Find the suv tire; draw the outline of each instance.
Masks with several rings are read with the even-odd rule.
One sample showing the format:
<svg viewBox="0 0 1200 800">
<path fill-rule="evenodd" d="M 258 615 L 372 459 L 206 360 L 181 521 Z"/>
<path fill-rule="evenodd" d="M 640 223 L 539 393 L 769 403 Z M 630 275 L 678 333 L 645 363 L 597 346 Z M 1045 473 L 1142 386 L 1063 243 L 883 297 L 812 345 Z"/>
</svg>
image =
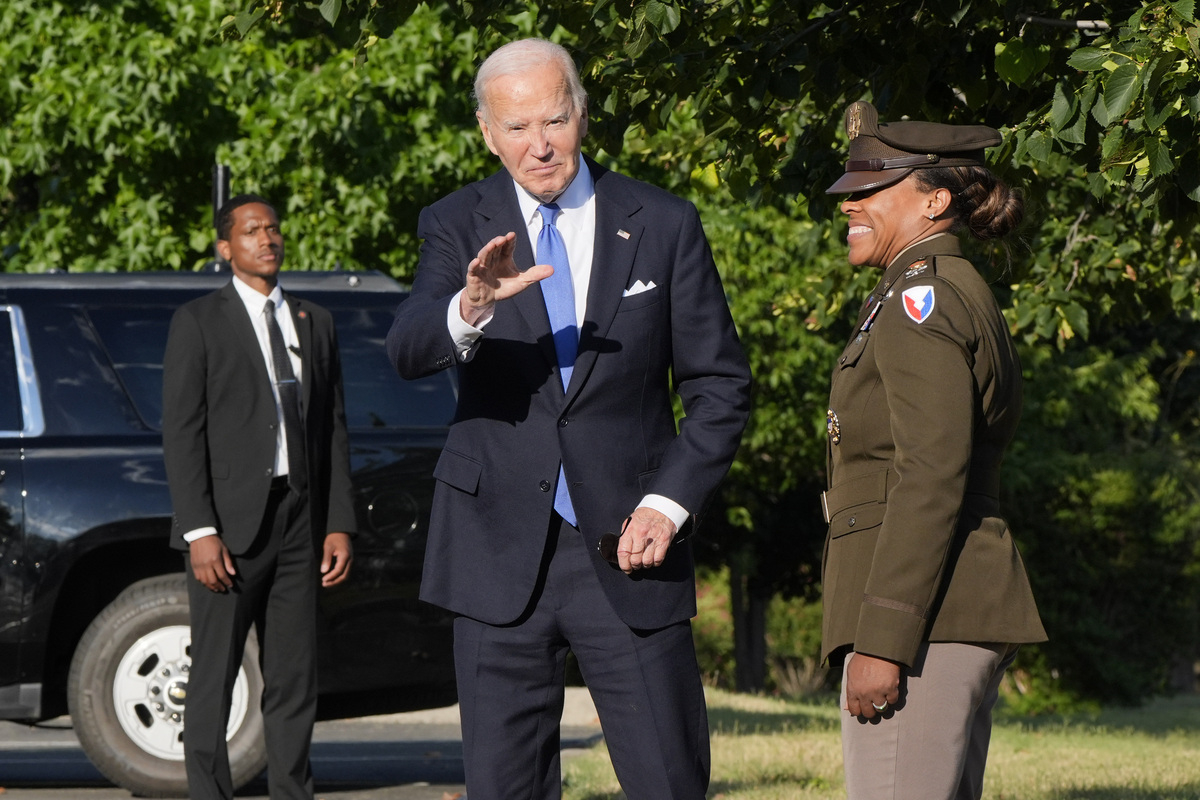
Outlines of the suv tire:
<svg viewBox="0 0 1200 800">
<path fill-rule="evenodd" d="M 91 761 L 106 778 L 136 795 L 150 797 L 186 797 L 188 793 L 182 743 L 187 674 L 190 667 L 189 607 L 185 574 L 152 577 L 129 586 L 92 621 L 75 651 L 68 681 L 68 704 L 77 736 Z M 227 736 L 234 788 L 239 788 L 260 774 L 267 764 L 260 701 L 263 684 L 259 667 L 257 641 L 253 631 L 248 638 L 234 694 Z"/>
</svg>

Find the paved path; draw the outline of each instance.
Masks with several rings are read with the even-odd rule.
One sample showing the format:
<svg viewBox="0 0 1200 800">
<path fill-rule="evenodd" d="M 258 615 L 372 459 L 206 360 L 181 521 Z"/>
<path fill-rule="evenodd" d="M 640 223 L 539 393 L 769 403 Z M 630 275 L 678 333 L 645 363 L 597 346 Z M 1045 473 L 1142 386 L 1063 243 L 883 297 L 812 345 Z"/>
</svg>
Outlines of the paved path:
<svg viewBox="0 0 1200 800">
<path fill-rule="evenodd" d="M 314 732 L 312 761 L 318 800 L 454 800 L 464 792 L 461 743 L 457 705 L 441 709 L 318 723 Z M 130 793 L 107 782 L 84 756 L 67 716 L 33 727 L 0 721 L 0 800 L 129 800 Z M 600 726 L 590 697 L 585 688 L 569 687 L 563 717 L 563 748 L 565 757 L 600 740 Z M 258 779 L 237 795 L 240 800 L 267 800 L 265 781 Z"/>
</svg>

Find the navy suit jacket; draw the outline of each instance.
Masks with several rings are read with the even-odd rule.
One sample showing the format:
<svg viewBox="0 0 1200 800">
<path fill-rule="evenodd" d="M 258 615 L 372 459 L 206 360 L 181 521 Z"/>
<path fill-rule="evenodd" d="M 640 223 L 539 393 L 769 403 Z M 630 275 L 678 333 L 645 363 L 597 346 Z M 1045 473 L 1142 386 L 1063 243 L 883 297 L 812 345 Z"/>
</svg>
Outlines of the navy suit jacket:
<svg viewBox="0 0 1200 800">
<path fill-rule="evenodd" d="M 424 600 L 493 625 L 515 621 L 529 606 L 545 551 L 559 463 L 564 465 L 574 508 L 603 590 L 619 617 L 633 628 L 654 629 L 692 617 L 696 608 L 691 549 L 687 541 L 673 545 L 663 566 L 626 575 L 593 552 L 603 532 L 616 532 L 647 492 L 664 495 L 695 514 L 703 509 L 735 455 L 748 414 L 750 373 L 695 206 L 659 189 L 614 173 L 587 159 L 595 185 L 596 240 L 577 360 L 568 390 L 562 389 L 549 322 L 540 285 L 498 303 L 470 361 L 459 360 L 446 323 L 449 302 L 464 285 L 467 265 L 490 238 L 516 231 L 515 262 L 522 271 L 535 262 L 510 175 L 504 169 L 423 209 L 417 230 L 424 243 L 410 298 L 401 304 L 387 341 L 389 357 L 401 375 L 409 379 L 457 366 L 460 397 L 449 437 L 434 473 L 437 480 L 421 593 Z M 672 382 L 686 415 L 677 428 L 672 405 Z M 624 291 L 638 281 L 655 288 L 626 296 Z"/>
<path fill-rule="evenodd" d="M 172 319 L 164 360 L 163 446 L 165 463 L 174 512 L 171 545 L 185 551 L 184 532 L 214 525 L 232 554 L 242 555 L 255 540 L 266 510 L 275 459 L 277 412 L 266 363 L 244 304 L 232 284 L 179 307 Z M 348 439 L 344 417 L 341 369 L 332 316 L 323 308 L 284 292 L 300 342 L 310 505 L 314 545 L 319 546 L 328 532 L 354 532 L 356 525 L 349 468 Z"/>
</svg>

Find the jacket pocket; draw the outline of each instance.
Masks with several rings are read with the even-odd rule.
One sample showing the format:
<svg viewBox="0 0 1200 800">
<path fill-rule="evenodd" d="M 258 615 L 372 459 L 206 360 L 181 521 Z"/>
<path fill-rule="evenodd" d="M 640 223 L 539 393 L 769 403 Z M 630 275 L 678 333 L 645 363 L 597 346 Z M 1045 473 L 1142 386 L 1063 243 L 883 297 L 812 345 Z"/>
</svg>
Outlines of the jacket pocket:
<svg viewBox="0 0 1200 800">
<path fill-rule="evenodd" d="M 649 492 L 649 488 L 654 480 L 658 470 L 656 469 L 637 474 L 637 478 L 640 490 L 645 494 Z"/>
<path fill-rule="evenodd" d="M 873 501 L 844 509 L 833 516 L 830 522 L 829 534 L 831 539 L 859 531 L 872 529 L 881 525 L 885 515 L 887 507 L 886 503 Z"/>
<path fill-rule="evenodd" d="M 445 449 L 439 458 L 433 474 L 436 479 L 462 491 L 472 494 L 477 492 L 482 469 L 482 463 L 461 453 Z"/>
<path fill-rule="evenodd" d="M 870 337 L 870 332 L 860 331 L 855 337 L 847 346 L 839 358 L 838 367 L 840 369 L 854 366 L 864 352 Z"/>
<path fill-rule="evenodd" d="M 630 311 L 645 307 L 654 305 L 660 302 L 662 298 L 662 293 L 659 287 L 640 292 L 636 294 L 623 297 L 617 309 L 617 313 Z"/>
</svg>

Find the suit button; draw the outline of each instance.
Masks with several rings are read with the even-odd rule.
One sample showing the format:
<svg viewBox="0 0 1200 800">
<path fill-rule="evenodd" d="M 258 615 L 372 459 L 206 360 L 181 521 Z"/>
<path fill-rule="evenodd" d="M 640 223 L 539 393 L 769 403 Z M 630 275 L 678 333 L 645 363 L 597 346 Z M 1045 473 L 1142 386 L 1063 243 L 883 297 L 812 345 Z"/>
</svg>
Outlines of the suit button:
<svg viewBox="0 0 1200 800">
<path fill-rule="evenodd" d="M 567 427 L 569 420 L 566 418 L 564 418 L 559 420 L 559 427 L 563 428 Z"/>
<path fill-rule="evenodd" d="M 848 526 L 851 527 L 855 526 L 856 522 L 856 518 L 855 517 L 851 517 L 848 521 Z"/>
<path fill-rule="evenodd" d="M 268 477 L 273 476 L 273 468 L 269 468 L 265 470 L 265 473 Z"/>
<path fill-rule="evenodd" d="M 542 480 L 539 484 L 539 488 L 544 492 L 549 492 L 551 487 L 550 482 L 546 480 Z"/>
</svg>

